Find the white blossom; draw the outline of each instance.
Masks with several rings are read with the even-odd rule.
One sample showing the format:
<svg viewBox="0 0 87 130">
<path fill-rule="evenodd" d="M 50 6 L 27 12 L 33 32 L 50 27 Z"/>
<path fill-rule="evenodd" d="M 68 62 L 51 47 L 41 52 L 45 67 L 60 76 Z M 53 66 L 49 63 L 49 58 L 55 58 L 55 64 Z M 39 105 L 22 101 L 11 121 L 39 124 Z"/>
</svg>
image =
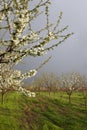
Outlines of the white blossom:
<svg viewBox="0 0 87 130">
<path fill-rule="evenodd" d="M 55 39 L 55 37 L 54 33 L 50 32 L 49 31 L 48 38 L 49 36 L 49 40 L 51 40 Z"/>
<path fill-rule="evenodd" d="M 36 97 L 36 93 L 34 92 L 29 92 L 31 91 L 24 89 L 26 88 L 20 87 L 19 87 L 18 91 L 26 96 L 31 97 Z"/>
<path fill-rule="evenodd" d="M 4 17 L 4 13 L 2 12 L 0 12 L 0 23 L 1 23 Z"/>
<path fill-rule="evenodd" d="M 22 74 L 21 78 L 22 76 L 22 79 L 26 79 L 30 77 L 35 76 L 37 72 L 34 68 L 33 70 L 30 70 L 30 71 L 23 74 Z"/>
</svg>

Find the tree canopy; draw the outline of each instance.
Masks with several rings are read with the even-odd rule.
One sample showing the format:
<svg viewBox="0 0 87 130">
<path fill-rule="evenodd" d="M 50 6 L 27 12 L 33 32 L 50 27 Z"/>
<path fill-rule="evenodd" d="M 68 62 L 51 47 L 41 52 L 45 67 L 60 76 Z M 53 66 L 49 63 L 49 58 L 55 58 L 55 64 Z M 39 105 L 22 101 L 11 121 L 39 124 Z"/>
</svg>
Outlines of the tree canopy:
<svg viewBox="0 0 87 130">
<path fill-rule="evenodd" d="M 68 33 L 64 31 L 68 29 L 68 26 L 66 26 L 62 28 L 59 27 L 62 17 L 62 12 L 59 13 L 59 15 L 58 19 L 55 24 L 52 24 L 50 20 L 49 19 L 50 16 L 49 11 L 49 7 L 51 3 L 51 1 L 49 0 L 44 0 L 46 1 L 40 0 L 38 0 L 36 3 L 34 0 L 0 0 L 0 82 L 1 87 L 0 88 L 2 88 L 2 82 L 1 80 L 3 80 L 2 71 L 6 73 L 7 74 L 5 81 L 7 79 L 6 83 L 7 82 L 9 77 L 12 78 L 12 75 L 18 70 L 14 70 L 14 66 L 21 62 L 25 57 L 29 57 L 30 56 L 34 57 L 39 56 L 46 54 L 49 50 L 53 49 L 57 46 L 62 43 L 74 33 Z M 33 69 L 34 70 L 29 70 L 29 72 L 22 74 L 20 71 L 20 77 L 19 82 L 21 78 L 22 79 L 21 82 L 24 79 L 35 75 L 38 69 L 44 65 L 50 58 L 47 59 L 47 60 L 38 67 Z M 41 28 L 36 29 L 35 30 L 33 26 L 39 24 L 40 15 L 41 15 L 45 18 L 44 22 L 44 26 L 41 22 Z M 51 42 L 52 40 L 54 43 L 55 44 L 50 44 Z M 10 69 L 8 73 L 5 72 L 7 72 L 8 68 Z M 11 64 L 12 68 L 9 68 Z M 14 75 L 17 76 L 14 78 L 17 78 L 18 75 Z"/>
</svg>

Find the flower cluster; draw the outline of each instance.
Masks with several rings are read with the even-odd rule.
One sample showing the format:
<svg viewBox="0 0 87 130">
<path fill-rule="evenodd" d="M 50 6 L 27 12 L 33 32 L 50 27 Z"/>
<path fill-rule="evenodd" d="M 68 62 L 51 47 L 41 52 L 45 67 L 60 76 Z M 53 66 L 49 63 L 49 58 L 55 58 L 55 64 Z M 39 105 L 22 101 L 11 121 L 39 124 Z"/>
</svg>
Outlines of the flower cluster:
<svg viewBox="0 0 87 130">
<path fill-rule="evenodd" d="M 18 14 L 16 16 L 17 18 L 15 22 L 14 23 L 15 31 L 14 29 L 13 37 L 15 33 L 16 36 L 20 36 L 20 35 L 25 28 L 29 21 L 29 15 L 28 11 L 24 9 L 23 11 L 22 9 L 22 13 L 20 10 L 16 10 L 16 14 Z"/>
<path fill-rule="evenodd" d="M 2 12 L 0 12 L 0 23 L 1 23 L 4 17 L 4 13 Z"/>
<path fill-rule="evenodd" d="M 22 79 L 23 80 L 31 77 L 36 75 L 37 72 L 34 68 L 33 70 L 29 70 L 31 71 L 25 73 L 21 75 Z"/>
<path fill-rule="evenodd" d="M 38 48 L 31 48 L 29 52 L 31 54 L 29 55 L 37 56 L 38 55 L 39 56 L 45 54 L 44 48 L 40 47 L 36 47 Z"/>
<path fill-rule="evenodd" d="M 19 92 L 25 95 L 25 96 L 32 97 L 36 97 L 36 93 L 35 92 L 31 92 L 28 90 L 22 87 L 19 87 L 18 92 Z"/>
<path fill-rule="evenodd" d="M 34 92 L 31 92 L 22 87 L 21 86 L 23 80 L 29 77 L 31 77 L 35 75 L 36 74 L 36 70 L 30 70 L 29 72 L 22 74 L 21 71 L 15 70 L 12 68 L 13 67 L 9 65 L 9 66 L 6 64 L 2 64 L 4 65 L 0 64 L 0 92 L 2 92 L 6 93 L 8 91 L 12 91 L 12 90 L 16 91 L 21 92 L 25 95 L 31 97 L 35 97 L 36 96 Z"/>
<path fill-rule="evenodd" d="M 48 36 L 49 38 L 49 42 L 51 40 L 58 39 L 58 36 L 54 36 L 56 35 L 52 32 L 49 32 Z"/>
<path fill-rule="evenodd" d="M 2 64 L 4 65 L 0 64 L 0 89 L 5 89 L 3 90 L 7 89 L 6 90 L 10 88 L 14 89 L 15 91 L 20 85 L 21 87 L 21 77 L 20 79 L 21 75 L 21 72 L 17 70 L 13 70 L 11 67 L 6 64 Z"/>
</svg>

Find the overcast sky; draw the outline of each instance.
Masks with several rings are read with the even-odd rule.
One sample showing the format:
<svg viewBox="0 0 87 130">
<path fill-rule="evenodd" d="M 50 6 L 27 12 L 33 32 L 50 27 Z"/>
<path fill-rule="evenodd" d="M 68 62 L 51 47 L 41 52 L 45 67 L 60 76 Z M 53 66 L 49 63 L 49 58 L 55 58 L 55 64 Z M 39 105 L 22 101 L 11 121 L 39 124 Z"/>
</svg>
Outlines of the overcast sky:
<svg viewBox="0 0 87 130">
<path fill-rule="evenodd" d="M 51 65 L 50 68 L 58 71 L 59 73 L 64 72 L 70 72 L 75 71 L 83 73 L 87 75 L 87 35 L 87 12 L 87 0 L 53 0 L 51 8 L 51 13 L 52 15 L 55 14 L 53 19 L 55 20 L 55 18 L 57 14 L 57 12 L 62 11 L 63 11 L 63 15 L 62 24 L 69 25 L 69 30 L 74 32 L 75 34 L 64 43 L 59 46 L 53 53 L 53 57 L 51 61 L 50 60 Z"/>
<path fill-rule="evenodd" d="M 61 26 L 68 25 L 69 25 L 69 30 L 70 32 L 74 32 L 75 34 L 72 36 L 65 42 L 57 47 L 55 50 L 48 53 L 49 56 L 52 55 L 52 59 L 41 69 L 39 73 L 43 72 L 41 71 L 56 72 L 60 74 L 62 73 L 73 72 L 79 72 L 86 75 L 87 77 L 87 0 L 52 0 L 52 4 L 50 8 L 50 20 L 52 20 L 52 22 L 55 22 L 57 17 L 58 17 L 58 12 L 62 11 L 63 12 L 63 16 L 61 24 Z M 33 59 L 27 59 L 25 60 L 27 64 L 28 63 L 25 68 L 29 69 L 34 67 L 34 65 L 38 66 L 38 61 L 41 63 L 47 56 L 46 54 L 45 58 L 40 58 L 39 60 L 36 58 L 32 60 Z M 37 26 L 39 25 L 34 25 Z"/>
</svg>

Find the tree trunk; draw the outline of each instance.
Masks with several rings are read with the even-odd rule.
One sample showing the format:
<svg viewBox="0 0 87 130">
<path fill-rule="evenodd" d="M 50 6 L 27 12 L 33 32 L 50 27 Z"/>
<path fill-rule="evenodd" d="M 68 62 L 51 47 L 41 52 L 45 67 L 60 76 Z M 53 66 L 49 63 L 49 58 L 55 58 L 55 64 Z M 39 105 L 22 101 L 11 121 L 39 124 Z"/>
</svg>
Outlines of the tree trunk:
<svg viewBox="0 0 87 130">
<path fill-rule="evenodd" d="M 4 103 L 4 93 L 1 94 L 2 98 L 1 96 L 2 100 L 2 106 Z"/>
<path fill-rule="evenodd" d="M 50 91 L 48 92 L 49 94 L 50 97 Z"/>
<path fill-rule="evenodd" d="M 84 101 L 85 109 L 87 106 L 87 101 L 86 97 L 84 97 Z"/>
<path fill-rule="evenodd" d="M 56 92 L 54 89 L 54 96 Z"/>
<path fill-rule="evenodd" d="M 49 93 L 48 91 L 49 95 L 49 97 L 51 93 L 51 89 L 49 87 L 48 89 Z"/>
<path fill-rule="evenodd" d="M 69 94 L 69 104 L 71 104 L 71 94 Z"/>
</svg>

